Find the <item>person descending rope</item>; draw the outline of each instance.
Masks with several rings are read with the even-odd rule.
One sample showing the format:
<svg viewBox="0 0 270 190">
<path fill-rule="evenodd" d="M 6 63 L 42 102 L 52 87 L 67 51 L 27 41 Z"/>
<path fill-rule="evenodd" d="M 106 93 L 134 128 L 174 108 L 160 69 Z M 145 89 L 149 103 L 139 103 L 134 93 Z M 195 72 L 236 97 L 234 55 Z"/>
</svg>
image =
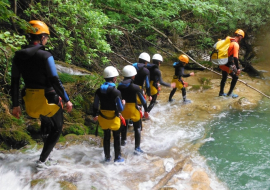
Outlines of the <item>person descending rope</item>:
<svg viewBox="0 0 270 190">
<path fill-rule="evenodd" d="M 188 103 L 191 101 L 186 99 L 186 88 L 185 88 L 187 84 L 183 81 L 182 77 L 187 77 L 194 76 L 194 72 L 192 72 L 189 74 L 184 74 L 184 66 L 189 63 L 189 58 L 185 55 L 183 54 L 179 56 L 179 61 L 174 63 L 173 66 L 175 69 L 175 74 L 173 77 L 172 82 L 175 82 L 176 84 L 176 88 L 172 88 L 174 89 L 170 92 L 169 98 L 169 102 L 173 102 L 175 100 L 171 98 L 173 97 L 173 96 L 176 91 L 177 87 L 179 89 L 181 89 L 182 93 L 183 101 L 184 103 Z"/>
<path fill-rule="evenodd" d="M 233 90 L 237 82 L 239 74 L 241 73 L 238 62 L 239 46 L 239 42 L 244 38 L 245 34 L 243 30 L 239 29 L 238 28 L 235 32 L 235 36 L 229 40 L 231 40 L 231 42 L 228 51 L 228 57 L 229 55 L 228 63 L 224 65 L 220 65 L 219 67 L 222 71 L 222 79 L 220 85 L 220 89 L 219 96 L 228 96 L 233 98 L 237 98 L 238 96 L 237 94 L 233 94 Z M 229 91 L 226 95 L 226 93 L 224 93 L 224 89 L 228 74 L 232 77 L 232 79 Z"/>
<path fill-rule="evenodd" d="M 167 83 L 162 80 L 161 73 L 159 69 L 160 64 L 163 62 L 163 57 L 159 54 L 154 54 L 152 58 L 153 63 L 152 64 L 148 63 L 147 66 L 147 67 L 150 72 L 150 86 L 152 99 L 148 107 L 148 112 L 150 112 L 156 103 L 157 96 L 159 92 L 159 85 L 175 88 L 175 83 Z"/>
<path fill-rule="evenodd" d="M 133 83 L 134 78 L 137 73 L 136 69 L 132 66 L 128 65 L 123 68 L 122 74 L 123 72 L 124 80 L 118 84 L 118 90 L 122 93 L 122 97 L 126 102 L 125 107 L 122 113 L 122 114 L 125 119 L 129 119 L 133 121 L 134 130 L 135 134 L 135 154 L 142 153 L 144 152 L 140 149 L 141 136 L 142 123 L 141 118 L 142 114 L 141 114 L 137 104 L 137 95 L 139 98 L 141 103 L 144 108 L 145 112 L 144 113 L 145 118 L 148 118 L 147 105 L 145 98 L 144 98 L 142 89 L 137 85 Z M 127 127 L 126 127 L 122 125 L 121 138 L 121 145 L 125 147 L 126 141 L 127 131 Z"/>
<path fill-rule="evenodd" d="M 124 158 L 121 157 L 120 134 L 121 118 L 120 112 L 122 112 L 124 108 L 125 102 L 124 100 L 121 100 L 121 92 L 115 88 L 115 84 L 117 77 L 119 74 L 115 67 L 109 66 L 104 69 L 103 76 L 106 82 L 101 85 L 101 87 L 96 90 L 94 100 L 93 111 L 94 121 L 98 121 L 100 125 L 104 132 L 103 146 L 105 155 L 105 162 L 111 162 L 110 147 L 111 131 L 113 132 L 114 142 L 114 147 L 115 157 L 114 162 L 124 162 Z M 100 105 L 100 111 L 99 108 L 99 103 Z"/>
<path fill-rule="evenodd" d="M 150 101 L 152 100 L 150 88 L 150 84 L 149 81 L 150 77 L 150 73 L 148 69 L 146 67 L 148 62 L 149 64 L 150 60 L 150 55 L 147 53 L 144 52 L 140 54 L 139 57 L 138 63 L 131 64 L 135 67 L 135 68 L 137 72 L 137 76 L 136 74 L 134 81 L 133 80 L 134 84 L 139 85 L 142 90 L 145 82 L 146 94 L 149 98 L 147 99 Z M 137 102 L 140 107 L 142 106 L 142 104 L 138 96 L 137 97 Z M 130 119 L 129 124 L 130 125 L 132 125 L 132 121 Z"/>
<path fill-rule="evenodd" d="M 63 102 L 64 102 L 69 113 L 72 109 L 72 104 L 58 76 L 54 60 L 53 55 L 44 49 L 50 34 L 48 26 L 44 22 L 37 20 L 31 20 L 29 23 L 32 27 L 28 29 L 29 45 L 22 49 L 16 52 L 12 62 L 11 81 L 11 92 L 13 108 L 12 113 L 18 119 L 21 115 L 21 109 L 19 105 L 19 99 L 20 77 L 22 76 L 25 86 L 22 91 L 22 95 L 25 105 L 26 113 L 33 118 L 39 118 L 41 121 L 41 129 L 44 145 L 39 159 L 36 164 L 37 168 L 42 169 L 46 168 L 53 162 L 48 158 L 62 132 L 63 122 Z"/>
</svg>

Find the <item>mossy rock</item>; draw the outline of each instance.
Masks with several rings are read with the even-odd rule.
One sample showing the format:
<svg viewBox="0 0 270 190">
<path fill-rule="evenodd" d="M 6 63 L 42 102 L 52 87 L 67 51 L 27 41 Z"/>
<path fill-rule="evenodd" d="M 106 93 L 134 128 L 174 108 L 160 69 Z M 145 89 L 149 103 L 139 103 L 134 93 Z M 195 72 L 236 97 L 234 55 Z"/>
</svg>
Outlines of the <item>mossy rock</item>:
<svg viewBox="0 0 270 190">
<path fill-rule="evenodd" d="M 62 190 L 77 190 L 77 187 L 73 184 L 69 182 L 65 181 L 62 181 L 57 183 L 60 183 L 60 186 Z"/>
<path fill-rule="evenodd" d="M 34 143 L 34 142 L 29 135 L 25 132 L 18 130 L 1 130 L 0 133 L 0 141 L 2 141 L 1 146 L 5 148 L 14 148 L 18 149 L 28 144 Z"/>
<path fill-rule="evenodd" d="M 89 133 L 89 131 L 88 127 L 87 127 L 84 125 L 80 123 L 74 123 L 76 124 L 66 125 L 65 126 L 63 129 L 63 135 L 72 134 L 80 135 L 84 135 Z"/>
<path fill-rule="evenodd" d="M 60 185 L 61 190 L 77 190 L 77 187 L 73 184 L 69 182 L 65 181 L 58 181 L 57 183 L 61 184 Z M 30 184 L 32 189 L 33 188 L 37 185 L 40 185 L 42 189 L 43 187 L 45 190 L 46 186 L 45 188 L 46 184 L 46 179 L 35 179 L 37 180 L 32 180 Z"/>
<path fill-rule="evenodd" d="M 73 134 L 69 134 L 65 136 L 66 141 L 72 144 L 78 144 L 76 143 L 80 144 L 84 142 L 87 142 L 92 145 L 98 146 L 102 146 L 103 140 L 102 142 L 102 138 L 94 136 L 95 135 L 78 135 L 78 136 Z"/>
</svg>

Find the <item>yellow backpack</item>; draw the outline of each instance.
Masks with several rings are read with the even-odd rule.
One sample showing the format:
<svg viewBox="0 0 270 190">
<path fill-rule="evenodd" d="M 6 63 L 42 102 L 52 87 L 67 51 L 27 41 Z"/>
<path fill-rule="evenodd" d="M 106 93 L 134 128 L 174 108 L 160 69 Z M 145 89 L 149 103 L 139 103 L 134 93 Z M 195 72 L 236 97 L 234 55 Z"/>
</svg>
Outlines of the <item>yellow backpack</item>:
<svg viewBox="0 0 270 190">
<path fill-rule="evenodd" d="M 231 37 L 229 36 L 226 37 L 226 38 L 215 43 L 213 52 L 211 53 L 210 60 L 213 63 L 219 65 L 224 65 L 228 63 L 228 49 L 230 45 L 231 41 L 230 42 Z"/>
</svg>

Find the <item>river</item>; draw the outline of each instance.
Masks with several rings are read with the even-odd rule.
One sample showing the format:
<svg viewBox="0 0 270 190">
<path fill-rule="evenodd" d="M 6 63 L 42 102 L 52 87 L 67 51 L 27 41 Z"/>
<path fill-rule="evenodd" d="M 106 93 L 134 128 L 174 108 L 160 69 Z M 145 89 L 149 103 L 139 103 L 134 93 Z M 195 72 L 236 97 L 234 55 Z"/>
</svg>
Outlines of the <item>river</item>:
<svg viewBox="0 0 270 190">
<path fill-rule="evenodd" d="M 60 149 L 56 149 L 50 154 L 53 159 L 58 160 L 58 164 L 42 171 L 35 170 L 35 162 L 39 156 L 41 150 L 36 147 L 32 147 L 23 152 L 0 154 L 0 190 L 22 190 L 39 189 L 54 190 L 63 189 L 63 183 L 58 183 L 65 181 L 75 185 L 79 190 L 92 189 L 148 190 L 158 183 L 174 165 L 185 157 L 189 158 L 183 169 L 176 173 L 167 185 L 178 190 L 199 189 L 230 190 L 239 189 L 269 189 L 270 183 L 269 151 L 268 147 L 270 140 L 268 125 L 270 120 L 269 99 L 261 99 L 256 109 L 248 109 L 240 110 L 234 109 L 218 110 L 214 112 L 201 110 L 197 111 L 196 107 L 191 107 L 196 104 L 196 99 L 192 98 L 192 103 L 188 105 L 182 103 L 179 90 L 175 96 L 177 100 L 173 103 L 167 103 L 169 90 L 164 87 L 163 92 L 158 98 L 159 102 L 152 110 L 150 120 L 143 122 L 142 140 L 141 147 L 146 153 L 142 155 L 134 155 L 134 140 L 132 128 L 129 128 L 128 133 L 127 145 L 122 148 L 122 154 L 125 159 L 125 164 L 104 163 L 103 147 L 95 146 L 87 142 L 76 145 L 71 145 Z M 207 98 L 220 102 L 223 100 L 216 96 Z M 189 97 L 200 96 L 195 92 L 188 92 Z M 265 78 L 265 83 L 269 86 L 269 78 Z M 111 154 L 113 155 L 113 144 L 111 144 Z M 167 81 L 166 68 L 164 74 Z M 205 98 L 207 94 L 200 94 Z M 226 99 L 227 103 L 232 100 Z"/>
</svg>

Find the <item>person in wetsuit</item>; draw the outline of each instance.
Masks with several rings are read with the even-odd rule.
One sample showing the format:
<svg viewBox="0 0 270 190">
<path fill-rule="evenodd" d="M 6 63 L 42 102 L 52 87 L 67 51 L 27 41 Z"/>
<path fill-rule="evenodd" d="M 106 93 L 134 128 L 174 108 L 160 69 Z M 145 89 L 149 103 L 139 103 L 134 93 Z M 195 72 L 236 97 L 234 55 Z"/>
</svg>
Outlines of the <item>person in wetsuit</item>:
<svg viewBox="0 0 270 190">
<path fill-rule="evenodd" d="M 142 153 L 144 152 L 140 149 L 141 135 L 142 124 L 140 111 L 137 104 L 137 96 L 138 96 L 143 106 L 145 111 L 144 114 L 145 118 L 148 118 L 147 105 L 145 98 L 144 98 L 142 89 L 137 85 L 133 83 L 134 78 L 137 73 L 136 69 L 132 66 L 128 65 L 123 68 L 122 74 L 123 72 L 124 80 L 118 84 L 118 90 L 122 93 L 122 97 L 126 102 L 125 107 L 122 113 L 123 117 L 127 120 L 129 119 L 133 121 L 133 124 L 135 136 L 135 154 Z M 121 135 L 121 145 L 123 146 L 126 144 L 127 128 L 128 127 L 122 126 Z"/>
<path fill-rule="evenodd" d="M 238 79 L 238 76 L 241 72 L 238 62 L 239 46 L 239 42 L 244 38 L 245 34 L 243 30 L 239 29 L 235 31 L 235 37 L 230 39 L 231 41 L 228 51 L 228 63 L 225 65 L 221 65 L 219 66 L 222 71 L 222 79 L 220 85 L 220 89 L 219 96 L 229 96 L 233 98 L 237 98 L 238 96 L 237 94 L 233 94 L 233 90 L 236 84 Z M 232 77 L 232 79 L 229 91 L 226 95 L 226 93 L 224 93 L 224 89 L 228 74 Z"/>
<path fill-rule="evenodd" d="M 148 96 L 148 100 L 150 101 L 152 100 L 150 88 L 150 73 L 146 66 L 150 61 L 150 55 L 147 53 L 144 52 L 140 54 L 139 57 L 138 63 L 134 63 L 132 64 L 135 68 L 137 72 L 137 76 L 136 74 L 134 81 L 132 82 L 137 85 L 142 89 L 145 87 L 146 91 L 146 95 Z M 139 97 L 137 95 L 137 102 L 141 109 L 142 104 Z M 132 120 L 129 120 L 129 125 L 132 126 Z M 146 98 L 145 95 L 144 97 Z M 144 85 L 145 83 L 145 86 Z"/>
<path fill-rule="evenodd" d="M 189 58 L 185 55 L 183 54 L 179 56 L 179 61 L 174 63 L 173 66 L 175 69 L 175 74 L 173 77 L 172 82 L 174 82 L 176 83 L 176 87 L 170 92 L 169 98 L 169 102 L 173 102 L 174 100 L 172 98 L 175 93 L 177 88 L 180 89 L 181 89 L 182 93 L 183 101 L 185 103 L 191 102 L 190 101 L 186 99 L 186 90 L 185 86 L 186 86 L 182 78 L 183 77 L 187 77 L 194 76 L 194 72 L 188 73 L 190 74 L 185 74 L 184 71 L 184 66 L 189 63 Z"/>
<path fill-rule="evenodd" d="M 152 99 L 148 107 L 148 112 L 150 112 L 156 103 L 157 96 L 159 92 L 159 85 L 161 85 L 174 88 L 175 87 L 175 83 L 167 83 L 162 80 L 161 73 L 159 69 L 160 64 L 163 62 L 163 57 L 159 54 L 154 54 L 152 58 L 153 63 L 152 64 L 150 63 L 147 64 L 147 67 L 150 73 L 150 86 Z"/>
<path fill-rule="evenodd" d="M 103 146 L 104 150 L 105 158 L 105 162 L 110 162 L 111 158 L 110 151 L 110 147 L 111 131 L 113 132 L 114 142 L 114 147 L 115 157 L 114 162 L 124 162 L 124 158 L 121 157 L 120 134 L 121 121 L 120 117 L 120 112 L 122 112 L 124 108 L 125 101 L 121 97 L 121 92 L 115 88 L 115 84 L 117 77 L 119 74 L 115 67 L 109 66 L 104 69 L 103 76 L 106 82 L 102 84 L 100 88 L 96 90 L 94 100 L 93 111 L 94 121 L 98 121 L 100 125 L 104 132 Z M 100 104 L 100 109 L 99 107 Z"/>
<path fill-rule="evenodd" d="M 37 163 L 37 167 L 43 168 L 47 167 L 45 162 L 61 135 L 63 123 L 63 113 L 62 100 L 66 105 L 67 110 L 69 113 L 72 109 L 72 104 L 58 76 L 55 65 L 54 59 L 51 53 L 45 50 L 45 45 L 50 34 L 49 29 L 43 21 L 33 20 L 28 23 L 36 30 L 29 29 L 29 45 L 15 53 L 12 64 L 11 81 L 11 92 L 13 108 L 12 113 L 15 117 L 19 118 L 21 115 L 21 109 L 19 105 L 19 99 L 20 77 L 22 77 L 26 87 L 22 91 L 22 96 L 24 100 L 26 111 L 31 117 L 40 118 L 41 122 L 41 129 L 44 145 L 38 162 Z M 42 102 L 40 106 L 36 106 L 38 102 Z"/>
</svg>

